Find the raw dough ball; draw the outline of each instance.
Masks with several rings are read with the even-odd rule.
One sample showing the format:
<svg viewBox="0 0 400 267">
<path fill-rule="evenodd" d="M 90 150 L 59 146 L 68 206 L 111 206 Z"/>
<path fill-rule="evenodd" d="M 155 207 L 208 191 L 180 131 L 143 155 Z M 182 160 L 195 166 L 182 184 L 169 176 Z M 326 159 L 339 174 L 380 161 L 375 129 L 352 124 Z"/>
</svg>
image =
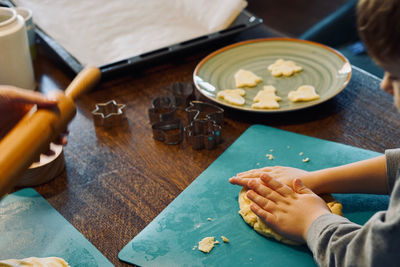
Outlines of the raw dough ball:
<svg viewBox="0 0 400 267">
<path fill-rule="evenodd" d="M 303 70 L 302 67 L 298 66 L 294 61 L 288 60 L 286 61 L 282 59 L 278 59 L 272 64 L 268 66 L 268 70 L 271 72 L 274 77 L 278 77 L 283 76 L 287 77 L 291 76 L 295 73 L 299 72 Z"/>
<path fill-rule="evenodd" d="M 246 223 L 253 227 L 255 231 L 264 236 L 271 238 L 275 238 L 276 240 L 286 244 L 293 245 L 299 245 L 299 244 L 284 237 L 275 232 L 262 221 L 256 214 L 251 211 L 250 207 L 251 201 L 247 198 L 246 194 L 248 190 L 247 188 L 243 187 L 239 194 L 239 198 L 238 199 L 240 208 L 239 213 L 242 217 Z M 328 206 L 331 210 L 333 214 L 342 215 L 342 205 L 337 201 L 330 195 L 326 195 L 322 197 L 327 203 Z"/>
<path fill-rule="evenodd" d="M 30 257 L 31 258 L 27 258 L 18 260 L 19 259 L 0 260 L 0 266 L 9 267 L 16 267 L 25 266 L 30 267 L 28 266 L 37 267 L 70 267 L 66 261 L 60 258 L 56 257 L 48 257 L 44 258 Z"/>
<path fill-rule="evenodd" d="M 234 76 L 236 87 L 240 88 L 243 87 L 247 86 L 248 87 L 253 87 L 257 85 L 258 83 L 262 81 L 262 78 L 254 74 L 253 72 L 241 69 L 240 70 L 236 72 Z"/>
<path fill-rule="evenodd" d="M 302 85 L 295 91 L 290 91 L 288 95 L 289 100 L 293 102 L 308 101 L 319 99 L 320 96 L 317 94 L 314 87 L 310 85 Z"/>
<path fill-rule="evenodd" d="M 264 86 L 262 91 L 261 89 L 254 98 L 253 101 L 256 102 L 252 104 L 252 108 L 263 109 L 278 109 L 279 105 L 278 101 L 280 101 L 282 97 L 280 97 L 275 94 L 276 90 L 273 86 Z"/>
<path fill-rule="evenodd" d="M 217 97 L 221 99 L 223 99 L 227 102 L 234 105 L 244 105 L 245 101 L 246 100 L 242 97 L 245 95 L 245 91 L 242 89 L 228 89 L 226 90 L 225 90 L 218 92 Z"/>
</svg>

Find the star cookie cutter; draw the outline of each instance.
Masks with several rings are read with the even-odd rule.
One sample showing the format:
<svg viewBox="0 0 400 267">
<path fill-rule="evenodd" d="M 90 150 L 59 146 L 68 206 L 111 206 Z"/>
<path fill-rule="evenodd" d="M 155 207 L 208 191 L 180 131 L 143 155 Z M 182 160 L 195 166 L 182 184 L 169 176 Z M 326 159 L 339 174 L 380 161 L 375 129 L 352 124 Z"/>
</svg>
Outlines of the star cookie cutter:
<svg viewBox="0 0 400 267">
<path fill-rule="evenodd" d="M 204 119 L 196 119 L 184 128 L 186 138 L 188 142 L 194 149 L 199 150 L 205 148 L 209 150 L 214 149 L 221 141 L 221 129 L 222 127 L 212 120 Z"/>
<path fill-rule="evenodd" d="M 109 128 L 115 126 L 120 125 L 125 117 L 124 110 L 126 106 L 125 104 L 119 104 L 114 100 L 112 100 L 105 103 L 100 103 L 96 104 L 96 108 L 92 111 L 92 113 L 94 120 L 94 124 L 97 126 L 101 126 L 105 128 Z"/>
<path fill-rule="evenodd" d="M 201 101 L 191 101 L 189 106 L 184 110 L 186 110 L 189 122 L 191 122 L 197 119 L 204 120 L 210 120 L 215 121 L 218 125 L 222 126 L 223 122 L 223 116 L 224 110 L 221 108 L 215 105 Z"/>
</svg>

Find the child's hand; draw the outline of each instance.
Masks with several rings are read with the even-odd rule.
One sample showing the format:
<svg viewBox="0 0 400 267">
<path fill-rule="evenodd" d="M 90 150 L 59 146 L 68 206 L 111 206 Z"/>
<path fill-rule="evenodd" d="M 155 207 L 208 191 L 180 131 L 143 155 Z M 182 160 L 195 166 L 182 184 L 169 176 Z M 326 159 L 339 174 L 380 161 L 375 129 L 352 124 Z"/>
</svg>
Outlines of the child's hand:
<svg viewBox="0 0 400 267">
<path fill-rule="evenodd" d="M 248 187 L 247 185 L 250 180 L 255 180 L 259 179 L 261 175 L 265 173 L 284 184 L 292 188 L 293 180 L 296 178 L 301 178 L 307 175 L 309 172 L 300 169 L 289 167 L 275 166 L 273 167 L 267 167 L 256 169 L 251 170 L 237 174 L 236 176 L 229 179 L 230 183 L 242 186 Z"/>
<path fill-rule="evenodd" d="M 318 195 L 314 194 L 311 190 L 304 186 L 301 180 L 296 177 L 293 181 L 292 188 L 274 179 L 265 173 L 260 176 L 260 180 L 250 180 L 247 184 L 250 189 L 247 194 L 247 197 L 254 202 L 250 207 L 253 212 L 257 215 L 269 226 L 278 233 L 292 240 L 300 243 L 304 243 L 307 231 L 310 226 L 315 219 L 324 214 L 331 213 L 325 202 Z"/>
</svg>

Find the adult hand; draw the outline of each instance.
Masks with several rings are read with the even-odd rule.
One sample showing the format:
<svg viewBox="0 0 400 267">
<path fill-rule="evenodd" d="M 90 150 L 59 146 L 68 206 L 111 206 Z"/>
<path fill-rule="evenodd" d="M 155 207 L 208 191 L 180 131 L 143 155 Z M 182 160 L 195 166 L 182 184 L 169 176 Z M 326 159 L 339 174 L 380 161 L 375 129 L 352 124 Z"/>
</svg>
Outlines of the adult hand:
<svg viewBox="0 0 400 267">
<path fill-rule="evenodd" d="M 0 139 L 6 135 L 31 108 L 35 105 L 39 108 L 53 108 L 57 106 L 57 99 L 49 98 L 39 93 L 11 86 L 0 85 Z M 62 134 L 57 142 L 65 145 L 67 141 L 66 140 L 66 135 Z"/>
</svg>

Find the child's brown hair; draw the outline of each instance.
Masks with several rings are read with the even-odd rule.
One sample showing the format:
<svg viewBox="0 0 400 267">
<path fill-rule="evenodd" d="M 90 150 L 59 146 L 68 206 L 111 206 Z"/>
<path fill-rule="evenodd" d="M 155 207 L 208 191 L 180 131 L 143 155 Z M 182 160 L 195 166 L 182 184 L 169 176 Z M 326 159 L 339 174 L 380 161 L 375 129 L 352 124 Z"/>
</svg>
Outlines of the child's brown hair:
<svg viewBox="0 0 400 267">
<path fill-rule="evenodd" d="M 357 20 L 359 34 L 367 49 L 371 57 L 378 61 L 383 62 L 400 59 L 400 0 L 359 0 L 357 8 L 358 17 Z"/>
</svg>

